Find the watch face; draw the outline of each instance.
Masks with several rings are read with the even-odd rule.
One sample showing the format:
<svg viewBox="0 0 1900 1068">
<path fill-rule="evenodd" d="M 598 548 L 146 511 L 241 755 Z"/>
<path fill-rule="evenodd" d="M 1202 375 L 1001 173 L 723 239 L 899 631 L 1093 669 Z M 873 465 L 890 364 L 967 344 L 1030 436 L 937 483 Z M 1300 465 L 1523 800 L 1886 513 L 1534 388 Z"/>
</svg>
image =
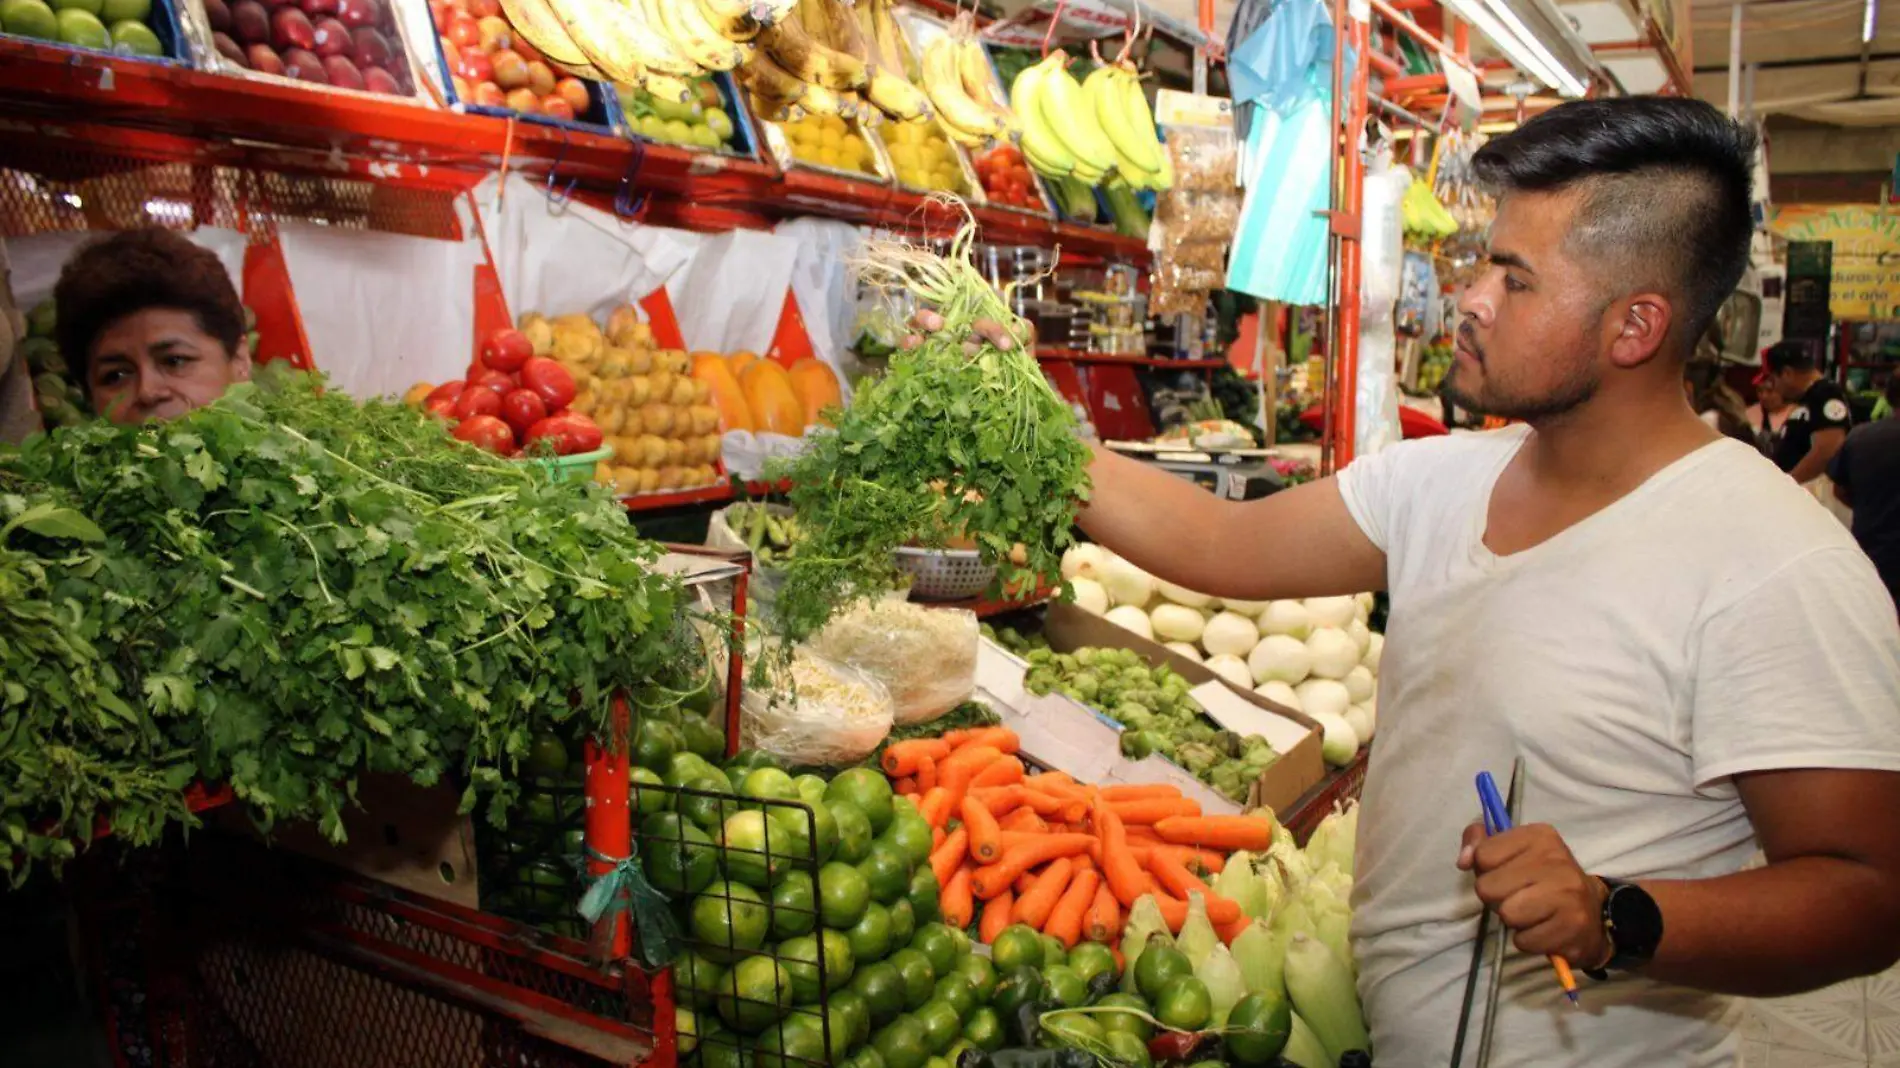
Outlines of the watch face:
<svg viewBox="0 0 1900 1068">
<path fill-rule="evenodd" d="M 1653 958 L 1662 936 L 1662 919 L 1659 908 L 1648 893 L 1631 884 L 1621 884 L 1614 887 L 1606 903 L 1606 913 L 1615 949 L 1614 967 L 1629 967 L 1646 962 Z"/>
</svg>

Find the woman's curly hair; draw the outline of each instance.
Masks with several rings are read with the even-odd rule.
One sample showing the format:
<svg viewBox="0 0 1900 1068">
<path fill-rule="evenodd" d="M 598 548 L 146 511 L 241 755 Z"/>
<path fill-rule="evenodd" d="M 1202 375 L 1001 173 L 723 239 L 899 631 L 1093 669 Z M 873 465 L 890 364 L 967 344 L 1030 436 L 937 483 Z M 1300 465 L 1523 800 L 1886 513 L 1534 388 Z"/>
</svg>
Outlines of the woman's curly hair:
<svg viewBox="0 0 1900 1068">
<path fill-rule="evenodd" d="M 170 230 L 150 228 L 119 232 L 86 245 L 65 264 L 55 290 L 56 340 L 84 389 L 90 378 L 84 371 L 97 336 L 117 320 L 152 307 L 192 313 L 203 331 L 223 345 L 229 358 L 236 356 L 245 333 L 245 310 L 227 271 L 216 255 Z"/>
</svg>

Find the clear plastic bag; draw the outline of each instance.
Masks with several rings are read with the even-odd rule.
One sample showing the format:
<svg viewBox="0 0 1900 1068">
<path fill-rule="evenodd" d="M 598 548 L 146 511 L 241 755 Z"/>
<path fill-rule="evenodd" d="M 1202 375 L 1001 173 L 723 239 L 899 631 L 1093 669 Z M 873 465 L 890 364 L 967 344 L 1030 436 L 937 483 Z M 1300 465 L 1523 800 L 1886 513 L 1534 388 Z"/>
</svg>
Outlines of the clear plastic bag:
<svg viewBox="0 0 1900 1068">
<path fill-rule="evenodd" d="M 769 667 L 770 689 L 761 691 L 749 681 L 741 697 L 741 744 L 769 754 L 791 766 L 844 766 L 862 761 L 889 735 L 894 720 L 890 692 L 871 675 L 800 648 L 793 654 L 787 681 L 784 667 Z"/>
<path fill-rule="evenodd" d="M 934 721 L 970 697 L 975 688 L 975 674 L 980 625 L 972 612 L 929 608 L 903 601 L 863 602 L 834 619 L 808 643 L 817 654 L 848 665 L 877 679 L 891 694 L 896 724 L 906 726 Z"/>
</svg>

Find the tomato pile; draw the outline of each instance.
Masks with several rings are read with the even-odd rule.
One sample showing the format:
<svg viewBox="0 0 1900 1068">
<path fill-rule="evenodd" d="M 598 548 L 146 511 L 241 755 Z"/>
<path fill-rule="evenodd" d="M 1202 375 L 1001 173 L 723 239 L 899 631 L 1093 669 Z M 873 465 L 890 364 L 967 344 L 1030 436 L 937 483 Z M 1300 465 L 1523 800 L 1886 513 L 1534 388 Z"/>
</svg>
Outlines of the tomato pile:
<svg viewBox="0 0 1900 1068">
<path fill-rule="evenodd" d="M 519 331 L 503 328 L 487 336 L 465 379 L 437 385 L 422 397 L 422 408 L 453 425 L 453 436 L 499 455 L 514 456 L 544 440 L 562 457 L 599 449 L 604 435 L 592 418 L 569 408 L 578 391 L 573 376 L 558 360 L 534 355 L 532 342 Z"/>
<path fill-rule="evenodd" d="M 1035 211 L 1046 210 L 1037 181 L 1020 152 L 1015 146 L 1006 143 L 975 160 L 975 168 L 984 190 L 993 203 Z"/>
</svg>

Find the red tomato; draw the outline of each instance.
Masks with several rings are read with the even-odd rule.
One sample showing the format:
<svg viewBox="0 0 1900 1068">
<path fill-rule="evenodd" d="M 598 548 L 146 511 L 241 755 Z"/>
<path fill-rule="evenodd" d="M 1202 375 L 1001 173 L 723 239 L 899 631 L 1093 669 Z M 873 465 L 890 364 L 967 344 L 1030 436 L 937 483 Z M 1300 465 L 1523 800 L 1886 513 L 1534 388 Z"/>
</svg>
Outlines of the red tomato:
<svg viewBox="0 0 1900 1068">
<path fill-rule="evenodd" d="M 447 422 L 453 422 L 455 418 L 454 413 L 457 401 L 453 398 L 446 397 L 425 401 L 424 410 L 437 418 Z"/>
<path fill-rule="evenodd" d="M 590 451 L 599 447 L 602 440 L 602 434 L 598 426 L 588 416 L 569 412 L 543 419 L 530 428 L 524 440 L 525 446 L 544 439 L 551 443 L 557 455 L 565 456 Z"/>
<path fill-rule="evenodd" d="M 513 376 L 497 370 L 488 369 L 477 372 L 469 381 L 469 385 L 483 387 L 494 392 L 498 398 L 518 388 L 518 384 Z"/>
<path fill-rule="evenodd" d="M 555 417 L 566 421 L 569 431 L 573 437 L 574 452 L 587 452 L 601 448 L 604 436 L 599 426 L 586 414 L 575 412 L 564 412 Z"/>
<path fill-rule="evenodd" d="M 548 416 L 546 405 L 539 394 L 527 389 L 515 389 L 500 399 L 500 415 L 519 436 L 525 437 L 531 427 Z"/>
<path fill-rule="evenodd" d="M 523 364 L 534 355 L 532 343 L 521 333 L 512 329 L 503 329 L 492 332 L 483 342 L 480 357 L 482 364 L 489 369 L 511 374 L 520 370 Z"/>
<path fill-rule="evenodd" d="M 499 454 L 505 454 L 516 447 L 514 432 L 502 420 L 492 415 L 479 415 L 458 424 L 452 433 L 454 437 L 488 451 Z"/>
<path fill-rule="evenodd" d="M 436 387 L 425 398 L 425 406 L 436 401 L 446 399 L 452 402 L 464 391 L 465 383 L 461 380 L 453 380 Z"/>
<path fill-rule="evenodd" d="M 576 396 L 576 386 L 570 373 L 557 361 L 543 357 L 533 357 L 525 362 L 520 373 L 521 386 L 537 393 L 541 396 L 549 411 L 556 411 L 567 406 Z"/>
<path fill-rule="evenodd" d="M 498 415 L 501 410 L 501 397 L 491 390 L 478 388 L 464 390 L 454 405 L 454 417 L 459 421 L 485 415 Z"/>
</svg>

